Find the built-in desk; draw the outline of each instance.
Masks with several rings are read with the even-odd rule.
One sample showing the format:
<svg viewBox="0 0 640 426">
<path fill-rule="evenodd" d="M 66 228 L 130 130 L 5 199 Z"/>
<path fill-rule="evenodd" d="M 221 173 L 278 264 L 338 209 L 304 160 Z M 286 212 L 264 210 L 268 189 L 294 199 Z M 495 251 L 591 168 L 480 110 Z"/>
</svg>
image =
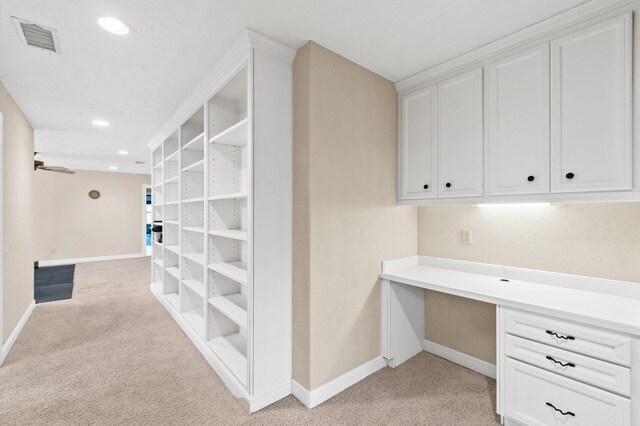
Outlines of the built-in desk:
<svg viewBox="0 0 640 426">
<path fill-rule="evenodd" d="M 506 424 L 541 425 L 640 425 L 640 283 L 626 282 L 421 256 L 385 261 L 382 266 L 382 353 L 389 366 L 395 367 L 425 349 L 425 289 L 456 295 L 497 305 L 497 349 L 498 411 L 504 418 Z"/>
</svg>

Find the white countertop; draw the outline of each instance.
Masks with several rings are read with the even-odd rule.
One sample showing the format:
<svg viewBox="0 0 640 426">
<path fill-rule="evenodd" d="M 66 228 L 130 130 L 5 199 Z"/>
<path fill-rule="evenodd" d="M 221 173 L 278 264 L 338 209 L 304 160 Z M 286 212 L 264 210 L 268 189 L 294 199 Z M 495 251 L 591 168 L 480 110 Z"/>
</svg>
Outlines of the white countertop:
<svg viewBox="0 0 640 426">
<path fill-rule="evenodd" d="M 609 329 L 634 335 L 640 335 L 640 299 L 638 295 L 640 283 L 635 283 L 551 273 L 543 271 L 528 270 L 421 256 L 383 262 L 382 279 L 504 306 L 528 310 L 587 323 Z M 499 281 L 504 278 L 510 282 Z"/>
</svg>

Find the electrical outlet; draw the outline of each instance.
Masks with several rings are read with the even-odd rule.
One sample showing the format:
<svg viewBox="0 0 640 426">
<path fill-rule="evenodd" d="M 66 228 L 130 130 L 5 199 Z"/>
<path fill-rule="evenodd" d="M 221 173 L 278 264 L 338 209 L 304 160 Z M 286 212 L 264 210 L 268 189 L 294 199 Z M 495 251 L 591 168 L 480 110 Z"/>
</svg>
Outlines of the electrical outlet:
<svg viewBox="0 0 640 426">
<path fill-rule="evenodd" d="M 472 232 L 469 228 L 469 230 L 462 230 L 462 243 L 467 245 L 471 245 L 472 243 Z"/>
</svg>

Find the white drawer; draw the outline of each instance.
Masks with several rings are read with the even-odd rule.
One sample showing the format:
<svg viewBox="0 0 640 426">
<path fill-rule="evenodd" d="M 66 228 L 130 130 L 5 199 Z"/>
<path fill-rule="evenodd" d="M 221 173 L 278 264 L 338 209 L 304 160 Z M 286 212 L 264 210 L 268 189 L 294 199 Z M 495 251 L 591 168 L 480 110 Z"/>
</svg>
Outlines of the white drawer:
<svg viewBox="0 0 640 426">
<path fill-rule="evenodd" d="M 613 394 L 560 376 L 507 357 L 505 364 L 505 376 L 507 389 L 504 415 L 520 423 L 530 426 L 547 426 L 551 425 L 566 426 L 630 426 L 630 400 Z"/>
<path fill-rule="evenodd" d="M 610 391 L 629 397 L 631 384 L 631 369 L 567 351 L 551 346 L 507 334 L 505 340 L 505 355 L 510 357 L 542 368 L 549 371 Z"/>
<path fill-rule="evenodd" d="M 504 308 L 505 316 L 504 324 L 506 333 L 513 334 L 570 351 L 626 366 L 630 366 L 631 352 L 631 339 L 625 336 L 568 321 Z"/>
</svg>

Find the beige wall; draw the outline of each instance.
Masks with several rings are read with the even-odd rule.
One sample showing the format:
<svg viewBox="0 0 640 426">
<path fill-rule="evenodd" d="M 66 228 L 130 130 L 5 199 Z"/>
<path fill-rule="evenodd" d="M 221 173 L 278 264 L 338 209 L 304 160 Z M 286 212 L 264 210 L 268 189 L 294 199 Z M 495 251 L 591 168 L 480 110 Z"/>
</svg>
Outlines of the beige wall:
<svg viewBox="0 0 640 426">
<path fill-rule="evenodd" d="M 380 287 L 378 278 L 381 260 L 416 254 L 417 207 L 396 205 L 397 136 L 397 110 L 396 91 L 393 83 L 312 42 L 299 49 L 294 66 L 294 213 L 294 378 L 308 389 L 313 389 L 380 355 Z"/>
<path fill-rule="evenodd" d="M 2 83 L 0 83 L 0 110 L 3 114 L 2 155 L 2 182 L 3 212 L 2 241 L 4 252 L 2 260 L 3 288 L 3 328 L 2 333 L 3 343 L 8 338 L 34 297 L 33 288 L 33 258 L 32 254 L 33 240 L 33 216 L 32 203 L 34 132 L 32 127 Z"/>
<path fill-rule="evenodd" d="M 150 183 L 150 176 L 146 175 L 87 171 L 78 171 L 75 175 L 70 175 L 41 171 L 36 171 L 35 176 L 34 193 L 35 225 L 37 240 L 35 248 L 35 260 L 68 259 L 141 253 L 143 249 L 142 240 L 143 227 L 142 222 L 142 186 Z M 93 188 L 101 193 L 100 199 L 94 200 L 87 195 Z"/>
<path fill-rule="evenodd" d="M 640 203 L 625 203 L 569 204 L 546 206 L 506 206 L 482 208 L 473 206 L 436 206 L 419 208 L 418 233 L 418 253 L 425 255 L 590 276 L 640 282 Z M 489 362 L 495 362 L 495 306 L 435 293 L 427 293 L 426 298 L 426 338 Z M 473 245 L 462 245 L 460 232 L 464 229 L 472 229 Z"/>
</svg>

